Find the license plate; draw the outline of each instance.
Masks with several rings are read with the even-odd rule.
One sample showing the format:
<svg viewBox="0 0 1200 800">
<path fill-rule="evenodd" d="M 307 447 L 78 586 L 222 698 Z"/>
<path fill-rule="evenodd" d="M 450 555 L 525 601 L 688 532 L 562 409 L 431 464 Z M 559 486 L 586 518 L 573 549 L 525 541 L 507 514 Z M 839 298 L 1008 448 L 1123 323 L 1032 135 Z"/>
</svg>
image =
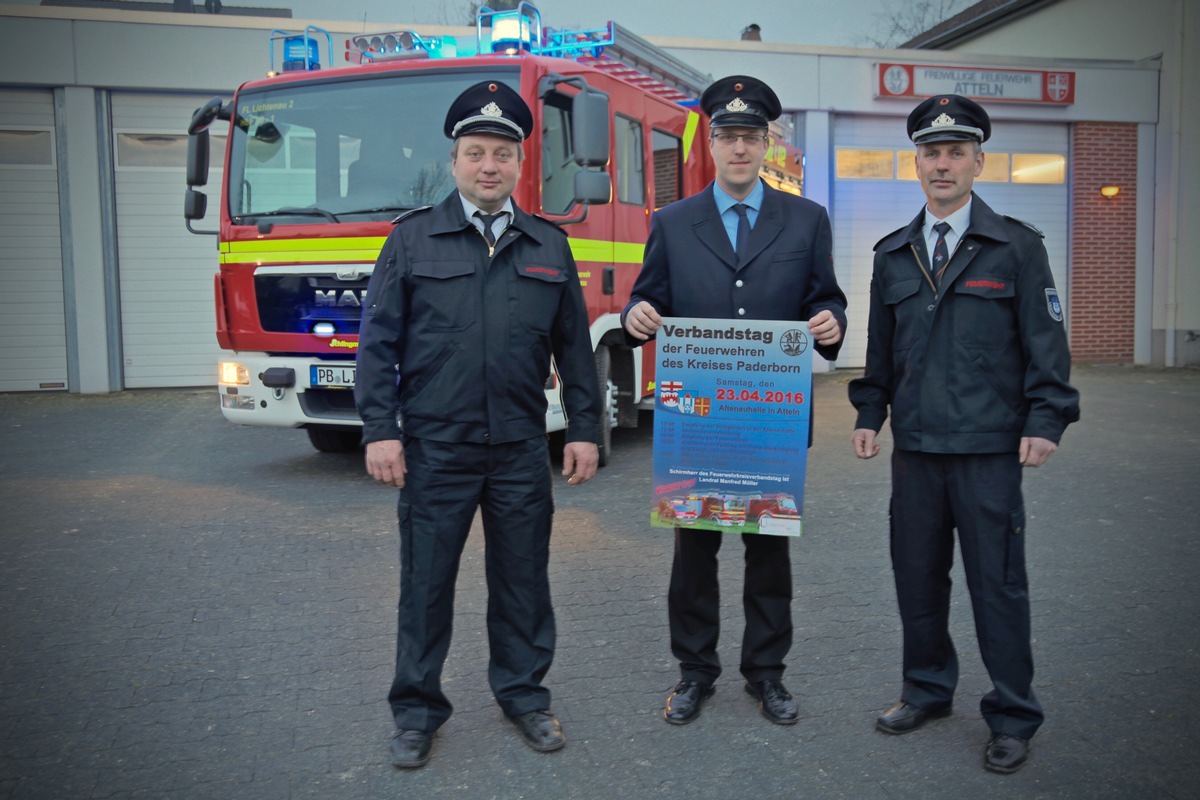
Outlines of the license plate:
<svg viewBox="0 0 1200 800">
<path fill-rule="evenodd" d="M 311 365 L 310 370 L 310 387 L 353 388 L 355 381 L 355 367 L 351 365 L 344 366 L 340 365 Z"/>
</svg>

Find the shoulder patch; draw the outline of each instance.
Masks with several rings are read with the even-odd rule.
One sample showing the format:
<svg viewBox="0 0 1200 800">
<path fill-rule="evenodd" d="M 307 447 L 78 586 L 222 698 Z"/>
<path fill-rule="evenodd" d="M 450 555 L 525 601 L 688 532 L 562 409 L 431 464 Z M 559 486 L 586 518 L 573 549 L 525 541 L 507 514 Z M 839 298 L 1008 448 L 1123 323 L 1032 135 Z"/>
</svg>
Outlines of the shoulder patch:
<svg viewBox="0 0 1200 800">
<path fill-rule="evenodd" d="M 426 205 L 407 210 L 396 217 L 390 222 L 393 224 L 397 224 L 409 217 L 415 214 L 432 209 L 433 205 Z"/>
<path fill-rule="evenodd" d="M 1044 292 L 1046 298 L 1048 315 L 1056 322 L 1062 323 L 1064 318 L 1063 310 L 1059 296 L 1055 288 L 1045 288 Z"/>
<path fill-rule="evenodd" d="M 1013 217 L 1009 215 L 1003 215 L 1004 219 L 1017 223 L 1024 226 L 1035 233 L 1041 238 L 1045 238 L 1043 231 L 1034 225 L 1018 218 Z"/>
</svg>

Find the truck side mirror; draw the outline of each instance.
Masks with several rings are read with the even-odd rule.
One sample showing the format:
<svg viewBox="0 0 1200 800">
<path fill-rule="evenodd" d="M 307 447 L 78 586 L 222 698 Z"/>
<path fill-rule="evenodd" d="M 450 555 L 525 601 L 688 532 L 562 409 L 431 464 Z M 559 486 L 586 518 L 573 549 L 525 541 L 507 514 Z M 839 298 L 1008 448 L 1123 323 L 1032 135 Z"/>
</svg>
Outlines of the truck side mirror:
<svg viewBox="0 0 1200 800">
<path fill-rule="evenodd" d="M 203 186 L 207 183 L 209 168 L 209 158 L 210 150 L 209 133 L 206 129 L 189 135 L 186 169 L 186 177 L 188 186 Z"/>
<path fill-rule="evenodd" d="M 584 169 L 576 173 L 574 177 L 574 192 L 576 201 L 585 204 L 607 204 L 611 202 L 612 192 L 611 179 L 607 172 Z"/>
<path fill-rule="evenodd" d="M 185 220 L 191 221 L 203 219 L 206 215 L 207 199 L 205 193 L 189 188 L 185 191 L 184 214 Z"/>
<path fill-rule="evenodd" d="M 609 101 L 607 95 L 586 88 L 574 96 L 572 103 L 573 129 L 573 148 L 576 162 L 585 167 L 603 167 L 609 163 L 610 139 L 609 132 L 610 126 Z"/>
</svg>

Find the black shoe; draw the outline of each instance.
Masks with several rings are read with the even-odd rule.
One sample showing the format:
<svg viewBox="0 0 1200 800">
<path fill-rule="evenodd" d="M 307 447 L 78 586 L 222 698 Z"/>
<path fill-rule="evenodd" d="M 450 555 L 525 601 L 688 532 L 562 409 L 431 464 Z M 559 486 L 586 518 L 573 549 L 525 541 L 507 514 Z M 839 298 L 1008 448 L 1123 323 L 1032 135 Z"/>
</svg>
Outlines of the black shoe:
<svg viewBox="0 0 1200 800">
<path fill-rule="evenodd" d="M 904 701 L 901 701 L 877 718 L 876 723 L 876 729 L 885 733 L 898 735 L 915 731 L 929 721 L 947 716 L 951 713 L 952 707 L 948 705 L 938 708 L 926 709 L 918 707 Z"/>
<path fill-rule="evenodd" d="M 432 734 L 427 732 L 412 730 L 397 730 L 391 739 L 390 746 L 391 762 L 393 766 L 401 768 L 415 768 L 424 766 L 429 761 L 432 742 Z"/>
<path fill-rule="evenodd" d="M 1027 760 L 1029 752 L 1029 745 L 1028 740 L 1005 734 L 994 734 L 987 744 L 985 751 L 985 769 L 992 772 L 1006 774 L 1013 773 L 1021 769 Z"/>
<path fill-rule="evenodd" d="M 683 679 L 677 684 L 672 693 L 667 699 L 662 715 L 665 721 L 671 724 L 681 725 L 689 723 L 696 719 L 700 714 L 703 701 L 712 697 L 715 693 L 715 688 L 710 684 L 703 684 L 693 679 Z"/>
<path fill-rule="evenodd" d="M 776 679 L 745 684 L 745 691 L 759 700 L 761 714 L 772 723 L 787 725 L 798 723 L 798 709 L 791 695 L 786 689 L 781 681 Z"/>
<path fill-rule="evenodd" d="M 548 752 L 555 751 L 564 747 L 566 742 L 560 723 L 549 710 L 538 710 L 509 718 L 517 727 L 526 743 L 535 750 L 541 752 Z"/>
</svg>

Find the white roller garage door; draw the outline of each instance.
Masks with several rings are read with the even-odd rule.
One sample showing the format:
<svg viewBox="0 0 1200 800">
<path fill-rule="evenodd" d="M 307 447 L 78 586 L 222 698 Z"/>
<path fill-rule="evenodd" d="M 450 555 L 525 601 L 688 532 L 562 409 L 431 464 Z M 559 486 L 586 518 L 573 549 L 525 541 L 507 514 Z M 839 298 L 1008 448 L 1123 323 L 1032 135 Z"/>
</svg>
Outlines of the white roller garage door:
<svg viewBox="0 0 1200 800">
<path fill-rule="evenodd" d="M 58 181 L 55 151 L 55 127 L 53 94 L 49 91 L 21 90 L 0 90 L 0 238 L 5 244 L 0 253 L 0 391 L 66 390 L 68 378 Z"/>
<path fill-rule="evenodd" d="M 847 339 L 836 365 L 840 367 L 864 366 L 874 244 L 886 234 L 909 223 L 923 206 L 924 197 L 917 181 L 896 179 L 894 172 L 891 177 L 836 178 L 833 205 L 834 250 L 839 280 L 849 299 Z M 1062 124 L 996 122 L 984 149 L 992 167 L 1009 176 L 1005 181 L 976 181 L 975 192 L 997 212 L 1030 222 L 1042 231 L 1057 287 L 1065 302 L 1067 298 L 1067 274 L 1069 198 L 1067 181 L 1044 183 L 1013 182 L 1011 172 L 1023 170 L 1023 164 L 1044 155 L 1068 156 L 1068 127 Z M 902 118 L 840 117 L 835 120 L 835 166 L 841 151 L 893 152 L 910 163 L 914 147 L 905 135 Z M 1002 162 L 1008 164 L 1008 170 L 1001 170 Z"/>
<path fill-rule="evenodd" d="M 181 214 L 185 185 L 186 129 L 194 109 L 203 104 L 211 95 L 185 95 L 112 93 L 112 111 L 124 385 L 128 388 L 197 386 L 214 385 L 219 349 L 216 343 L 213 298 L 213 276 L 217 267 L 216 237 L 189 234 Z M 213 167 L 208 181 L 209 217 L 196 227 L 215 230 L 217 223 L 217 188 L 220 184 L 223 138 L 214 137 Z"/>
</svg>

